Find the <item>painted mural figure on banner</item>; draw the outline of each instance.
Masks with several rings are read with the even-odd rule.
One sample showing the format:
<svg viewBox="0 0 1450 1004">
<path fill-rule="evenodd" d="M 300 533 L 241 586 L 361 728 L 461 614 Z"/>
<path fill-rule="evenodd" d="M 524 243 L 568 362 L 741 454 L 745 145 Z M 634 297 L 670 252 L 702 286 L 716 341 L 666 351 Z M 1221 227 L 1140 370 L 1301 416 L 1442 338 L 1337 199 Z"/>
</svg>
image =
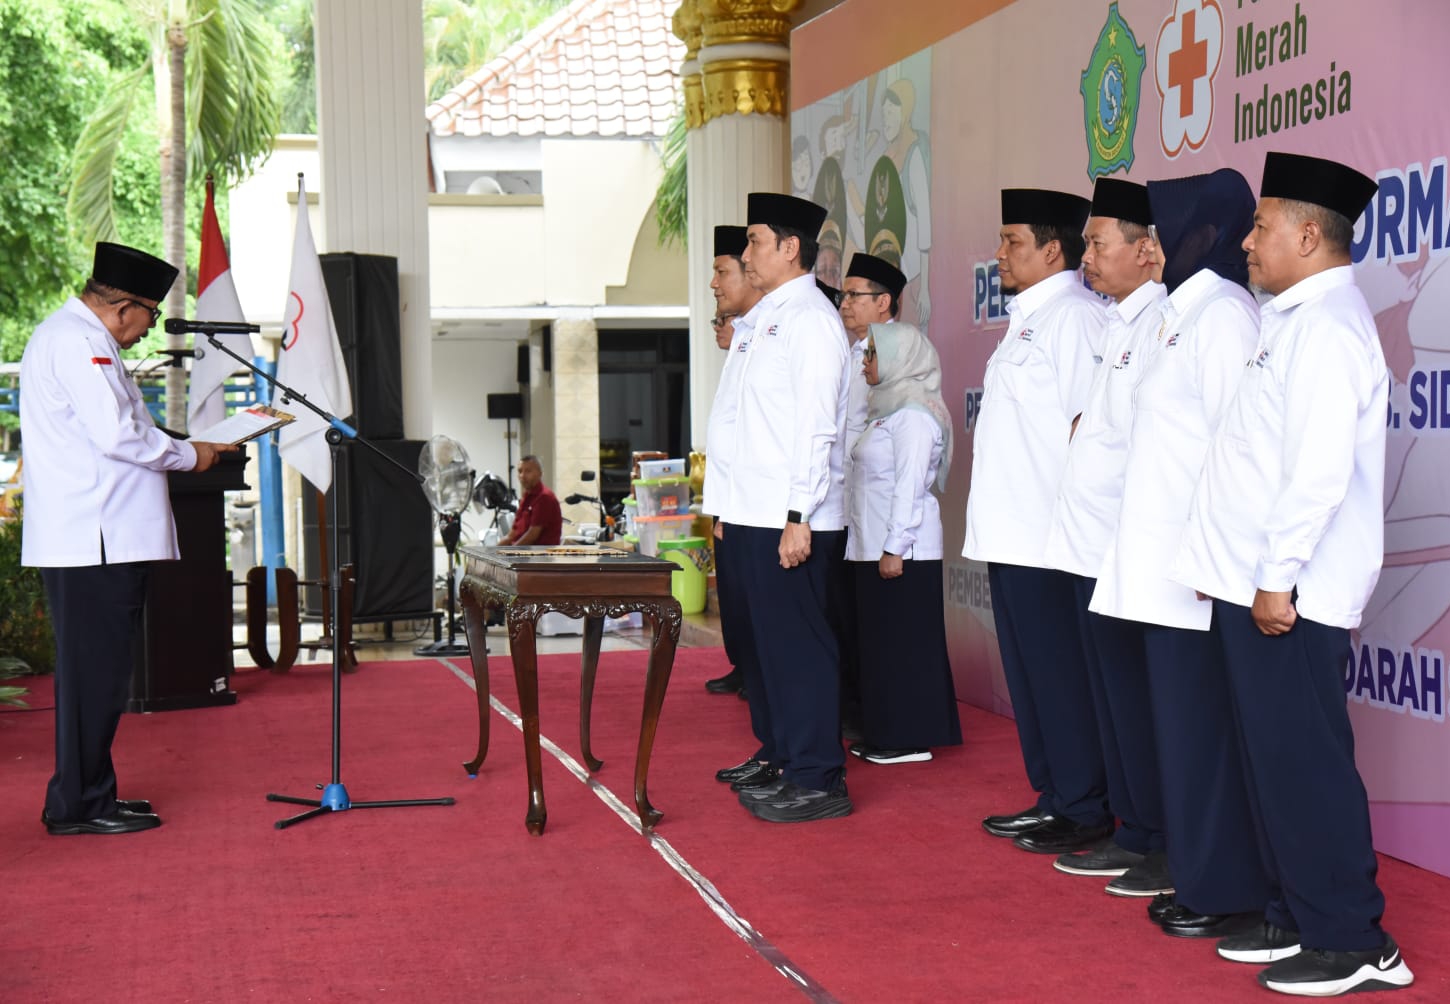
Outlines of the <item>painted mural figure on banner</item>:
<svg viewBox="0 0 1450 1004">
<path fill-rule="evenodd" d="M 1377 183 L 1341 163 L 1302 155 L 1268 154 L 1253 229 L 1245 241 L 1251 282 L 1273 298 L 1262 306 L 1260 342 L 1206 457 L 1174 571 L 1175 580 L 1213 598 L 1213 633 L 1222 646 L 1266 867 L 1276 887 L 1260 930 L 1221 940 L 1218 952 L 1231 960 L 1272 963 L 1258 975 L 1261 984 L 1280 993 L 1323 995 L 1410 985 L 1413 975 L 1380 922 L 1384 911 L 1365 789 L 1358 772 L 1343 686 L 1344 655 L 1381 571 L 1385 440 L 1390 380 L 1373 317 L 1354 280 L 1350 252 L 1354 224 L 1374 195 Z"/>
<path fill-rule="evenodd" d="M 963 557 L 987 563 L 998 646 L 1013 707 L 1028 780 L 1038 797 L 1033 805 L 1018 812 L 987 817 L 982 826 L 993 835 L 1017 839 L 1029 834 L 1052 839 L 1057 852 L 1087 848 L 1113 833 L 1103 761 L 1087 669 L 1076 625 L 1071 577 L 1051 567 L 1046 551 L 1054 506 L 1067 462 L 1071 429 L 1086 404 L 1103 347 L 1107 319 L 1101 301 L 1081 284 L 1078 271 L 1085 246 L 1082 234 L 1092 203 L 1073 194 L 1037 189 L 1003 189 L 1001 195 L 1001 227 L 996 259 L 1003 289 L 1013 292 L 1009 325 L 988 363 L 974 442 Z"/>
</svg>

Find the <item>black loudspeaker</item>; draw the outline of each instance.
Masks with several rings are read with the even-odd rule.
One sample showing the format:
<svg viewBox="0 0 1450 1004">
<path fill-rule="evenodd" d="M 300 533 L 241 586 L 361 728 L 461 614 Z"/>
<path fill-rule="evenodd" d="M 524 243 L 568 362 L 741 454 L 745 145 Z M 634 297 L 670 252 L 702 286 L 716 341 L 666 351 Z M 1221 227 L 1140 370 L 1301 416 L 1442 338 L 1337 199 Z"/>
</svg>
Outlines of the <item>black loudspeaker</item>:
<svg viewBox="0 0 1450 1004">
<path fill-rule="evenodd" d="M 522 343 L 517 346 L 517 383 L 527 386 L 530 382 L 530 349 L 528 343 Z"/>
<path fill-rule="evenodd" d="M 522 419 L 524 415 L 523 395 L 519 393 L 493 393 L 486 395 L 487 407 L 487 418 L 492 419 Z"/>
<path fill-rule="evenodd" d="M 322 270 L 353 395 L 350 423 L 368 439 L 399 440 L 404 436 L 401 370 L 401 324 L 397 260 L 393 257 L 345 252 L 320 255 Z"/>
<path fill-rule="evenodd" d="M 379 450 L 406 468 L 400 470 L 359 443 L 345 442 L 333 491 L 338 491 L 338 532 L 341 563 L 355 565 L 354 621 L 418 620 L 434 610 L 433 577 L 433 513 L 416 478 L 405 472 L 415 471 L 424 442 L 413 440 L 374 441 Z M 320 564 L 315 487 L 307 484 L 303 508 L 304 578 L 327 581 L 330 570 Z M 319 614 L 321 609 L 320 587 L 307 587 L 303 606 L 308 613 Z"/>
</svg>

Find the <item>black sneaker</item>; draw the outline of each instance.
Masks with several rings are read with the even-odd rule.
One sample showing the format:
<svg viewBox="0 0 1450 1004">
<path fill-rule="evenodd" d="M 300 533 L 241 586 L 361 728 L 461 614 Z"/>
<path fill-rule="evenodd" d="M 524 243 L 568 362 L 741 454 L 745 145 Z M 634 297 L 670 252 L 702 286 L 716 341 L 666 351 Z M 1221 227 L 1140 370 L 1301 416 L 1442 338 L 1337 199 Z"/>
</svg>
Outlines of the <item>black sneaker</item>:
<svg viewBox="0 0 1450 1004">
<path fill-rule="evenodd" d="M 848 751 L 850 754 L 859 758 L 863 758 L 872 749 L 863 741 L 856 741 L 849 744 Z"/>
<path fill-rule="evenodd" d="M 843 783 L 830 792 L 803 788 L 787 781 L 775 796 L 742 802 L 745 808 L 758 818 L 769 822 L 790 823 L 828 819 L 842 817 L 850 814 L 853 808 Z"/>
<path fill-rule="evenodd" d="M 1105 891 L 1111 895 L 1127 897 L 1150 897 L 1175 891 L 1165 852 L 1158 851 L 1147 854 L 1141 861 L 1107 884 Z"/>
<path fill-rule="evenodd" d="M 1110 837 L 1088 851 L 1062 854 L 1054 862 L 1055 869 L 1068 874 L 1095 876 L 1120 876 L 1144 859 L 1144 855 L 1120 847 Z"/>
<path fill-rule="evenodd" d="M 1265 965 L 1297 955 L 1300 951 L 1300 937 L 1298 932 L 1283 929 L 1265 920 L 1258 929 L 1220 939 L 1217 945 L 1217 951 L 1220 956 L 1231 961 Z"/>
<path fill-rule="evenodd" d="M 1358 991 L 1394 989 L 1409 986 L 1415 978 L 1405 963 L 1394 940 L 1387 935 L 1385 943 L 1381 948 L 1362 951 L 1344 952 L 1310 949 L 1272 964 L 1258 975 L 1259 982 L 1267 988 L 1284 994 L 1323 997 Z"/>
<path fill-rule="evenodd" d="M 879 764 L 893 764 L 930 761 L 933 757 L 929 750 L 920 748 L 904 749 L 884 749 L 870 748 L 860 755 L 868 762 Z"/>
<path fill-rule="evenodd" d="M 738 800 L 740 804 L 748 806 L 753 801 L 771 798 L 779 794 L 788 783 L 783 776 L 778 776 L 768 784 L 759 787 L 745 788 L 738 789 Z"/>
</svg>

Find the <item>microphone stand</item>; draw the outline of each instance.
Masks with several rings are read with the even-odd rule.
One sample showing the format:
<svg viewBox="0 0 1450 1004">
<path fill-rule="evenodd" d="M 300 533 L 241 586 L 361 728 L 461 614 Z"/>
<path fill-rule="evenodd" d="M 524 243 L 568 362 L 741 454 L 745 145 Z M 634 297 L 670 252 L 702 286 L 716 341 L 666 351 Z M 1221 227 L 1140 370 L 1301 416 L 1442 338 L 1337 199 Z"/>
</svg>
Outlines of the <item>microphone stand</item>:
<svg viewBox="0 0 1450 1004">
<path fill-rule="evenodd" d="M 420 476 L 380 450 L 345 422 L 314 404 L 304 395 L 279 381 L 224 345 L 217 337 L 218 332 L 235 333 L 239 326 L 233 323 L 211 323 L 200 321 L 171 321 L 168 330 L 174 325 L 205 336 L 212 347 L 230 356 L 282 393 L 282 403 L 298 402 L 324 420 L 329 426 L 325 434 L 329 447 L 333 488 L 329 495 L 328 511 L 331 541 L 329 584 L 334 618 L 340 616 L 341 597 L 340 544 L 337 507 L 339 460 L 344 437 L 361 444 L 419 482 Z M 353 809 L 456 804 L 453 797 L 358 802 L 352 801 L 340 776 L 340 755 L 342 658 L 340 639 L 334 636 L 332 647 L 331 760 L 331 783 L 319 786 L 323 794 L 316 800 L 272 793 L 267 794 L 266 800 L 310 807 L 308 811 L 277 821 L 274 827 L 281 829 L 326 813 Z M 246 325 L 251 330 L 260 331 L 260 326 Z"/>
</svg>

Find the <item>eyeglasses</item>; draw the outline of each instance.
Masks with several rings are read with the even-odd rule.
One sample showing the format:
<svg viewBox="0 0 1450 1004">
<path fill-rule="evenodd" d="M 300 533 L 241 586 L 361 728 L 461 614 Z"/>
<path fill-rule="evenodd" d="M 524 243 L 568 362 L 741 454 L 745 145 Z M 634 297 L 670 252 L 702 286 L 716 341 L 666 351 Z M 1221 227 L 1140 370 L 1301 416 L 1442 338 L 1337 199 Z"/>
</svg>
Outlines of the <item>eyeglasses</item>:
<svg viewBox="0 0 1450 1004">
<path fill-rule="evenodd" d="M 873 346 L 867 346 L 863 351 L 863 358 L 866 360 L 874 360 L 877 356 L 877 349 Z"/>
<path fill-rule="evenodd" d="M 713 329 L 717 331 L 720 330 L 729 322 L 740 315 L 731 313 L 716 316 L 712 318 L 710 322 Z"/>
<path fill-rule="evenodd" d="M 113 304 L 119 304 L 139 307 L 149 313 L 149 326 L 154 326 L 162 314 L 161 308 L 157 307 L 151 307 L 133 298 L 123 298 L 109 302 Z"/>
<path fill-rule="evenodd" d="M 867 290 L 857 290 L 855 291 L 844 291 L 841 295 L 842 299 L 858 297 L 875 297 L 877 296 L 890 295 L 885 293 L 878 293 Z"/>
</svg>

